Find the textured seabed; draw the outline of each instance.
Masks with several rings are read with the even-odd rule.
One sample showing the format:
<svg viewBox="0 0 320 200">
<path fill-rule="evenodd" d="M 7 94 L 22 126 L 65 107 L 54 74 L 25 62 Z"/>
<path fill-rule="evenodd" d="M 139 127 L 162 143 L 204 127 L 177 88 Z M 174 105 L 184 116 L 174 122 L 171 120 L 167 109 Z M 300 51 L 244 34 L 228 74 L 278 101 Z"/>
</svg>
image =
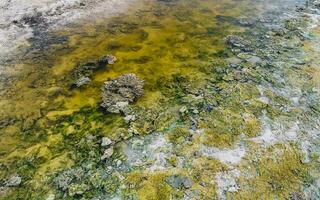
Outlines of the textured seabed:
<svg viewBox="0 0 320 200">
<path fill-rule="evenodd" d="M 320 199 L 320 148 L 319 59 L 320 55 L 319 2 L 315 1 L 210 0 L 94 1 L 47 1 L 4 1 L 0 3 L 0 113 L 0 199 L 128 199 L 155 200 L 178 199 Z M 127 74 L 133 74 L 134 80 L 127 80 Z M 107 106 L 109 102 L 114 103 L 113 108 Z"/>
</svg>

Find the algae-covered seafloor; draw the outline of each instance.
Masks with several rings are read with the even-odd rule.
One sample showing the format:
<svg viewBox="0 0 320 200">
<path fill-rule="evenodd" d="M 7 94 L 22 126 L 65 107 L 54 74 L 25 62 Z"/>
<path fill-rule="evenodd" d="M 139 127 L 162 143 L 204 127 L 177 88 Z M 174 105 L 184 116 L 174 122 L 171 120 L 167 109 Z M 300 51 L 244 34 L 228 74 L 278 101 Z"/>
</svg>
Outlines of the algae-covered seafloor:
<svg viewBox="0 0 320 200">
<path fill-rule="evenodd" d="M 135 199 L 140 200 L 195 199 L 320 199 L 320 132 L 319 75 L 320 31 L 318 24 L 320 3 L 316 1 L 230 0 L 138 0 L 131 1 L 96 1 L 80 1 L 39 9 L 10 18 L 10 12 L 6 12 L 6 25 L 0 26 L 4 33 L 10 33 L 9 26 L 16 30 L 32 30 L 21 45 L 19 37 L 12 45 L 1 48 L 10 49 L 1 53 L 0 76 L 0 199 Z M 6 1 L 0 9 L 9 9 L 10 1 Z M 112 3 L 112 15 L 105 10 Z M 64 16 L 70 17 L 67 22 L 61 23 Z M 99 12 L 93 12 L 95 6 L 99 7 Z"/>
</svg>

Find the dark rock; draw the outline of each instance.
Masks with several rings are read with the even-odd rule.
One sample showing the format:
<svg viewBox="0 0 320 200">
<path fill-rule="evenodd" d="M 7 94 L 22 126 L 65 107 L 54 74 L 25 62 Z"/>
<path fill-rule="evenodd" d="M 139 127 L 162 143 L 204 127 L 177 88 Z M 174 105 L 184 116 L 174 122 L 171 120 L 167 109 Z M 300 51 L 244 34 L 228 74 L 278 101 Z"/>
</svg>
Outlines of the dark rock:
<svg viewBox="0 0 320 200">
<path fill-rule="evenodd" d="M 143 95 L 144 91 L 143 92 L 144 81 L 140 79 L 134 74 L 127 74 L 122 76 L 121 76 L 110 81 L 105 83 L 104 87 L 102 89 L 102 101 L 101 106 L 106 109 L 107 112 L 114 113 L 118 113 L 123 112 L 126 107 L 131 103 L 135 101 L 135 100 Z"/>
<path fill-rule="evenodd" d="M 101 69 L 104 69 L 107 65 L 111 65 L 115 63 L 117 59 L 116 58 L 115 56 L 111 55 L 107 55 L 99 59 L 91 61 L 84 64 L 80 64 L 72 70 L 70 77 L 72 81 L 72 86 L 75 87 L 80 87 L 87 84 L 91 81 L 90 78 L 93 74 L 95 72 Z"/>
<path fill-rule="evenodd" d="M 39 12 L 37 12 L 32 15 L 25 15 L 21 20 L 21 22 L 30 26 L 31 27 L 37 27 L 42 24 L 45 24 L 46 23 L 45 19 L 43 15 L 43 13 Z"/>
<path fill-rule="evenodd" d="M 172 187 L 176 189 L 188 189 L 192 187 L 192 181 L 187 177 L 179 175 L 175 175 L 168 177 L 166 180 L 167 183 Z"/>
<path fill-rule="evenodd" d="M 233 49 L 236 50 L 234 49 L 239 49 L 243 51 L 251 51 L 250 44 L 251 43 L 247 41 L 242 38 L 243 37 L 232 35 L 227 36 L 224 40 L 225 42 L 225 43 Z"/>
<path fill-rule="evenodd" d="M 213 106 L 209 104 L 206 106 L 206 110 L 209 112 L 211 112 L 213 110 Z"/>
</svg>

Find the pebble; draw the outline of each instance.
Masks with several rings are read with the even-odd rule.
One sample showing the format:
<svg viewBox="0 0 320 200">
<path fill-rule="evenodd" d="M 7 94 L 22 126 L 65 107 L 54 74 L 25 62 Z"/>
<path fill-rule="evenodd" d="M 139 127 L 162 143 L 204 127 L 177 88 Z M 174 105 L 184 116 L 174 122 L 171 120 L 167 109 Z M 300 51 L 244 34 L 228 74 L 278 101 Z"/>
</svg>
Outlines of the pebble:
<svg viewBox="0 0 320 200">
<path fill-rule="evenodd" d="M 127 115 L 126 117 L 125 115 L 124 121 L 125 119 L 126 123 L 129 123 L 135 121 L 136 119 L 135 115 Z"/>
<path fill-rule="evenodd" d="M 104 160 L 110 158 L 112 156 L 114 151 L 113 152 L 113 147 L 112 146 L 110 147 L 104 151 L 104 153 L 102 157 L 101 156 L 101 160 Z"/>
<path fill-rule="evenodd" d="M 119 167 L 122 163 L 122 161 L 121 160 L 117 160 L 116 165 Z"/>
<path fill-rule="evenodd" d="M 256 56 L 254 56 L 250 57 L 248 60 L 247 58 L 247 62 L 255 64 L 256 63 L 261 63 L 262 61 L 262 59 L 261 58 Z"/>
<path fill-rule="evenodd" d="M 187 107 L 185 106 L 184 106 L 180 108 L 179 112 L 181 113 L 185 113 L 187 111 Z"/>
<path fill-rule="evenodd" d="M 102 140 L 101 145 L 102 147 L 106 147 L 110 145 L 111 143 L 112 145 L 112 141 L 107 137 L 103 137 Z"/>
<path fill-rule="evenodd" d="M 232 65 L 237 65 L 241 64 L 242 60 L 236 57 L 232 57 L 227 59 L 226 59 L 228 63 L 230 63 Z"/>
</svg>

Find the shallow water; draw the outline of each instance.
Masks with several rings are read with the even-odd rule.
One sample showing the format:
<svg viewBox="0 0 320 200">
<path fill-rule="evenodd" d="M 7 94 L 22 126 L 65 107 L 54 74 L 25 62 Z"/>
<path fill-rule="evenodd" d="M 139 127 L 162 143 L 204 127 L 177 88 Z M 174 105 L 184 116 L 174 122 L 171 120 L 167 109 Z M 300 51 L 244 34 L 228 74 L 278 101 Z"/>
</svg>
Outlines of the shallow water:
<svg viewBox="0 0 320 200">
<path fill-rule="evenodd" d="M 302 40 L 290 30 L 284 37 L 273 34 L 283 20 L 292 16 L 296 5 L 304 5 L 304 1 L 292 1 L 276 2 L 272 1 L 230 0 L 217 1 L 205 0 L 173 1 L 140 1 L 126 13 L 109 18 L 103 17 L 88 21 L 77 22 L 32 38 L 23 59 L 9 62 L 1 67 L 0 88 L 0 181 L 0 197 L 4 199 L 91 199 L 95 197 L 102 199 L 285 199 L 296 195 L 314 195 L 312 188 L 318 180 L 318 154 L 319 120 L 312 111 L 319 112 L 317 103 L 319 87 L 318 72 L 318 49 L 312 45 L 319 33 L 317 29 L 309 30 L 310 37 Z M 99 106 L 101 99 L 101 88 L 104 82 L 128 73 L 134 73 L 145 81 L 145 95 L 131 106 L 137 120 L 128 124 L 121 115 L 105 113 Z M 78 66 L 109 54 L 116 56 L 117 62 L 93 73 L 89 84 L 80 88 L 73 88 L 73 70 Z M 224 38 L 229 35 L 241 35 L 257 46 L 253 53 L 234 52 L 226 44 Z M 104 149 L 100 147 L 101 137 L 107 137 L 116 142 L 113 156 L 105 161 L 99 160 Z M 167 181 L 173 174 L 187 177 L 192 181 L 192 186 L 176 188 Z M 16 187 L 5 187 L 5 180 L 15 175 L 22 177 L 22 183 Z M 261 19 L 278 21 L 274 23 L 265 22 L 257 25 L 240 24 L 241 19 Z M 68 169 L 82 171 L 62 189 L 61 180 L 66 181 L 65 176 L 70 176 Z M 280 53 L 272 52 L 267 44 L 289 48 Z M 232 66 L 233 61 L 240 58 L 246 60 Z M 247 59 L 258 59 L 262 59 L 261 63 Z"/>
</svg>

